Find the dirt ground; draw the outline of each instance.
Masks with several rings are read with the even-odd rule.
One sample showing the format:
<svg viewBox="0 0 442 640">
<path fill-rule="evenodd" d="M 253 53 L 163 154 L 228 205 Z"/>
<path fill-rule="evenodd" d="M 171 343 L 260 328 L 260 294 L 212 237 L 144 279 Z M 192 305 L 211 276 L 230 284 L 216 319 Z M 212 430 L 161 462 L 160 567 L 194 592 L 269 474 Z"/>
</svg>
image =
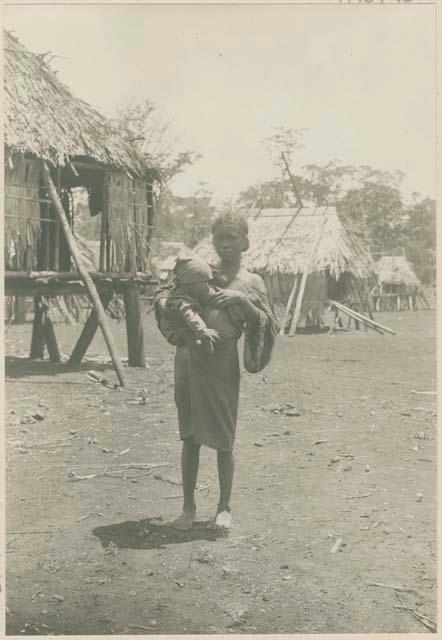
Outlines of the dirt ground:
<svg viewBox="0 0 442 640">
<path fill-rule="evenodd" d="M 236 457 L 237 465 L 233 501 L 233 530 L 225 537 L 209 527 L 218 498 L 214 451 L 202 450 L 198 493 L 199 521 L 191 532 L 176 532 L 167 525 L 180 508 L 179 461 L 180 450 L 173 397 L 173 351 L 158 334 L 151 315 L 146 317 L 145 344 L 148 366 L 145 370 L 128 369 L 130 390 L 113 389 L 116 379 L 100 336 L 96 337 L 85 365 L 76 370 L 27 360 L 31 325 L 12 326 L 6 338 L 7 544 L 7 634 L 41 634 L 314 633 L 430 632 L 411 611 L 436 620 L 436 402 L 435 391 L 435 312 L 377 313 L 377 320 L 397 330 L 396 336 L 357 332 L 279 338 L 271 365 L 263 374 L 243 375 Z M 61 351 L 69 354 L 81 327 L 57 326 Z M 122 352 L 126 354 L 124 323 L 113 327 Z M 87 375 L 92 369 L 110 382 L 107 387 Z"/>
</svg>

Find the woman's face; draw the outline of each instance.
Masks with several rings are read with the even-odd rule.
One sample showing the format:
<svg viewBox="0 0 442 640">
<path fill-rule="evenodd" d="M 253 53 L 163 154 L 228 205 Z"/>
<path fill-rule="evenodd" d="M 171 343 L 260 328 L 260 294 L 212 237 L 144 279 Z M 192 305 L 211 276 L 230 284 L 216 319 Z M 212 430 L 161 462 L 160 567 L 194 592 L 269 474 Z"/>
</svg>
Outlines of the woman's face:
<svg viewBox="0 0 442 640">
<path fill-rule="evenodd" d="M 226 225 L 220 225 L 215 228 L 213 235 L 213 242 L 216 252 L 223 261 L 228 262 L 236 261 L 240 258 L 244 244 L 244 240 L 242 236 L 235 227 Z"/>
</svg>

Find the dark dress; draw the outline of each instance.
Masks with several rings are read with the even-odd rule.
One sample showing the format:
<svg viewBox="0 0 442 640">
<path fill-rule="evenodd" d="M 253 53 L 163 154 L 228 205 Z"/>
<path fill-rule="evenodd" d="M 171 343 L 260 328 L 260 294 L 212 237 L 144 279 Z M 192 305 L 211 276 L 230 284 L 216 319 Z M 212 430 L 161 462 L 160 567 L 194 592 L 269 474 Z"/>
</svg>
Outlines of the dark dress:
<svg viewBox="0 0 442 640">
<path fill-rule="evenodd" d="M 240 308 L 236 305 L 221 309 L 211 302 L 203 311 L 202 317 L 207 326 L 218 331 L 220 338 L 215 347 L 213 355 L 207 353 L 197 345 L 194 337 L 189 330 L 169 321 L 164 312 L 165 296 L 160 291 L 155 298 L 155 311 L 159 329 L 169 342 L 177 346 L 175 358 L 175 396 L 181 440 L 192 437 L 196 444 L 205 445 L 218 450 L 232 450 L 235 438 L 239 398 L 240 370 L 237 342 L 245 330 L 244 365 L 249 372 L 255 373 L 263 369 L 269 361 L 278 326 L 268 304 L 266 291 L 261 278 L 242 269 L 233 280 L 229 280 L 214 268 L 214 282 L 219 287 L 242 291 L 259 309 L 259 317 L 253 322 L 247 322 Z"/>
</svg>

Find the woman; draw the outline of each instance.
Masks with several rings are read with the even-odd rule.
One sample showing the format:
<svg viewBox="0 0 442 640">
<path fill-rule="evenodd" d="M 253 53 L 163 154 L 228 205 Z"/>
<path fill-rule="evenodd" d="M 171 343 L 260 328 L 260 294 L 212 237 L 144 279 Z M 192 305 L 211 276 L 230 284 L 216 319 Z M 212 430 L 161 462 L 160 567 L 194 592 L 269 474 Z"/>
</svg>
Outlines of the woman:
<svg viewBox="0 0 442 640">
<path fill-rule="evenodd" d="M 234 470 L 233 446 L 235 437 L 239 396 L 240 371 L 237 342 L 245 330 L 244 365 L 247 371 L 254 373 L 261 371 L 269 361 L 278 326 L 268 304 L 265 286 L 260 276 L 250 273 L 241 267 L 241 254 L 249 248 L 247 222 L 230 214 L 223 214 L 216 219 L 212 228 L 214 248 L 220 259 L 219 264 L 212 268 L 214 285 L 219 288 L 203 311 L 203 320 L 216 338 L 213 356 L 199 348 L 189 330 L 171 327 L 164 315 L 164 294 L 156 294 L 155 309 L 159 329 L 169 342 L 177 346 L 175 361 L 175 398 L 178 414 L 180 436 L 183 441 L 181 461 L 184 501 L 182 513 L 173 524 L 178 528 L 190 529 L 197 515 L 194 495 L 198 471 L 200 446 L 204 445 L 216 449 L 220 492 L 220 497 L 215 517 L 215 526 L 227 529 L 231 526 L 230 501 Z"/>
</svg>

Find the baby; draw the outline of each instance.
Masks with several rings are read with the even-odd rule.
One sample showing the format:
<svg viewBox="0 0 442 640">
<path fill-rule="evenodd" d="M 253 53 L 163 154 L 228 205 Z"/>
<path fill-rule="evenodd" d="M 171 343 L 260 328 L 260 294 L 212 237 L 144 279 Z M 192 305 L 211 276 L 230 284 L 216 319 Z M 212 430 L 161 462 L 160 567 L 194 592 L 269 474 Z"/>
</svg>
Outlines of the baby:
<svg viewBox="0 0 442 640">
<path fill-rule="evenodd" d="M 212 272 L 210 268 L 203 260 L 196 256 L 185 258 L 178 258 L 174 270 L 175 277 L 165 303 L 166 314 L 169 320 L 175 320 L 181 326 L 186 326 L 196 338 L 196 344 L 200 346 L 211 355 L 214 351 L 214 345 L 219 335 L 216 331 L 207 327 L 201 316 L 204 306 L 208 304 L 215 291 L 209 283 L 212 279 Z"/>
</svg>

